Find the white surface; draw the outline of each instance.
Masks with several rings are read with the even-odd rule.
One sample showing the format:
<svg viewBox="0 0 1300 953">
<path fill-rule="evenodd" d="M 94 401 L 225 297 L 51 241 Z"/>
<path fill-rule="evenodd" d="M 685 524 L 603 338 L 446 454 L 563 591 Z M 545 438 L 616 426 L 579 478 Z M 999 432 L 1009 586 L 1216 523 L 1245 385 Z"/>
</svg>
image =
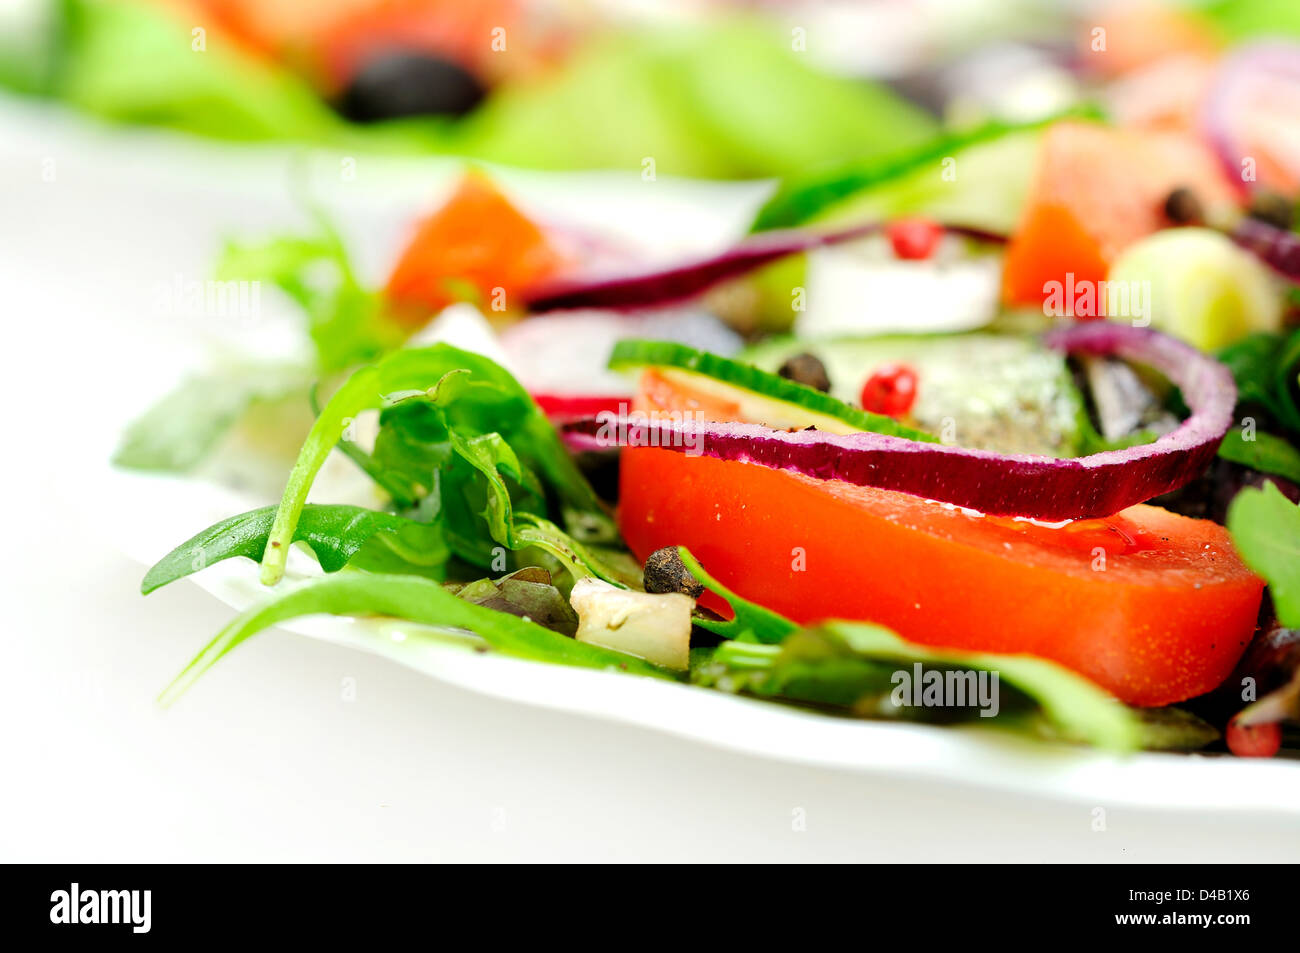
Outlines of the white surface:
<svg viewBox="0 0 1300 953">
<path fill-rule="evenodd" d="M 88 465 L 76 501 L 63 489 L 82 463 L 78 440 L 98 447 L 118 424 L 114 408 L 144 405 L 179 373 L 162 355 L 195 362 L 212 330 L 154 311 L 150 290 L 175 274 L 204 277 L 222 228 L 255 232 L 295 217 L 281 186 L 287 162 L 276 152 L 238 156 L 149 137 L 92 135 L 0 112 L 0 301 L 4 303 L 5 529 L 0 565 L 6 613 L 0 660 L 9 683 L 0 696 L 0 860 L 393 859 L 1030 860 L 1293 859 L 1300 844 L 1300 823 L 1261 812 L 1225 814 L 1041 799 L 916 776 L 874 776 L 764 760 L 636 728 L 475 695 L 349 649 L 291 635 L 265 635 L 241 647 L 166 714 L 151 703 L 156 692 L 229 617 L 229 610 L 193 585 L 175 585 L 142 600 L 135 592 L 140 573 L 105 527 L 82 517 L 86 501 L 106 500 Z M 399 240 L 407 205 L 435 188 L 410 171 L 327 197 L 348 214 L 349 234 L 375 235 L 362 254 L 377 267 Z M 609 195 L 585 183 L 549 181 L 518 177 L 519 186 L 551 193 L 547 201 L 600 218 Z M 670 197 L 671 183 L 645 198 L 674 212 L 682 246 L 708 240 L 705 223 L 688 219 L 694 185 Z M 56 159 L 56 181 L 40 179 L 44 158 Z M 356 700 L 342 700 L 343 679 L 355 679 Z M 1093 830 L 1097 807 L 1105 810 L 1106 830 Z"/>
</svg>

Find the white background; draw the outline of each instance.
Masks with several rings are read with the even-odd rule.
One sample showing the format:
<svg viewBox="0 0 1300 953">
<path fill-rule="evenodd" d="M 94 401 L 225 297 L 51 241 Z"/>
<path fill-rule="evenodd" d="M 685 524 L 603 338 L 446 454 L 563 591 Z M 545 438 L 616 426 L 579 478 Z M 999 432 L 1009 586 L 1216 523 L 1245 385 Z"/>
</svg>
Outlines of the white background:
<svg viewBox="0 0 1300 953">
<path fill-rule="evenodd" d="M 230 615 L 230 609 L 188 583 L 141 598 L 136 591 L 143 568 L 120 554 L 105 509 L 112 508 L 85 457 L 110 443 L 126 412 L 142 408 L 199 360 L 214 330 L 157 313 L 152 300 L 160 281 L 205 277 L 223 234 L 257 235 L 297 218 L 286 188 L 291 157 L 277 149 L 233 152 L 149 133 L 108 132 L 8 103 L 0 112 L 0 309 L 3 325 L 3 506 L 0 528 L 0 861 L 302 860 L 1211 860 L 1294 860 L 1300 843 L 1300 820 L 1273 815 L 1164 811 L 997 794 L 969 786 L 803 767 L 736 754 L 644 730 L 483 697 L 356 652 L 289 634 L 267 634 L 238 649 L 173 709 L 162 712 L 151 699 Z M 673 183 L 644 184 L 633 173 L 590 178 L 511 177 L 539 208 L 597 222 L 652 208 L 663 253 L 721 241 L 760 192 L 751 187 L 711 190 Z M 318 196 L 340 212 L 367 268 L 379 275 L 418 206 L 434 203 L 447 175 L 435 162 L 396 166 L 360 160 L 356 182 L 337 182 L 337 157 L 319 157 Z M 1093 831 L 1094 807 L 1106 807 L 1106 831 Z M 342 701 L 341 682 L 356 679 L 356 701 Z M 55 181 L 41 179 L 52 158 Z"/>
</svg>

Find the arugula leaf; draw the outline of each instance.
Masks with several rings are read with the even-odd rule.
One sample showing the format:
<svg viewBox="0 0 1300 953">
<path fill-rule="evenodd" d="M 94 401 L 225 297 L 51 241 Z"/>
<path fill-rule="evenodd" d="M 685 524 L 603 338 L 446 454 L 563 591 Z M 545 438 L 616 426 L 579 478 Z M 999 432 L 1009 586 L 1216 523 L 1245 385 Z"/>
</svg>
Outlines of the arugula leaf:
<svg viewBox="0 0 1300 953">
<path fill-rule="evenodd" d="M 508 612 L 498 611 L 459 597 L 438 583 L 421 577 L 346 572 L 337 576 L 312 581 L 278 594 L 267 603 L 244 612 L 224 628 L 186 667 L 161 694 L 158 701 L 169 705 L 228 652 L 260 631 L 293 618 L 315 614 L 388 616 L 434 626 L 462 628 L 480 636 L 490 648 L 515 657 L 597 669 L 615 668 L 631 674 L 672 679 L 670 672 L 632 656 L 578 641 Z"/>
<path fill-rule="evenodd" d="M 679 546 L 678 551 L 684 565 L 699 582 L 728 603 L 734 614 L 732 620 L 718 620 L 695 617 L 694 624 L 715 634 L 738 641 L 771 644 L 780 643 L 799 628 L 794 622 L 766 608 L 744 599 L 728 589 L 707 573 L 685 546 Z"/>
<path fill-rule="evenodd" d="M 1283 438 L 1267 433 L 1256 433 L 1251 440 L 1246 440 L 1241 431 L 1235 428 L 1228 431 L 1220 445 L 1218 455 L 1226 460 L 1246 466 L 1263 473 L 1273 474 L 1300 484 L 1300 450 Z"/>
<path fill-rule="evenodd" d="M 292 538 L 309 544 L 323 570 L 330 574 L 344 567 L 373 542 L 381 545 L 409 566 L 440 575 L 450 554 L 440 524 L 429 522 L 424 523 L 355 506 L 314 504 L 305 506 Z M 168 553 L 147 572 L 140 586 L 143 595 L 223 560 L 238 556 L 260 562 L 265 551 L 276 508 L 272 505 L 228 518 L 200 532 Z"/>
<path fill-rule="evenodd" d="M 441 343 L 428 348 L 398 351 L 354 373 L 326 404 L 306 440 L 288 480 L 262 564 L 262 582 L 273 585 L 283 574 L 285 551 L 316 473 L 353 418 L 365 410 L 385 408 L 374 457 L 382 464 L 390 465 L 428 492 L 438 489 L 446 500 L 449 490 L 429 485 L 456 473 L 442 467 L 454 455 L 492 479 L 480 513 L 489 518 L 488 499 L 500 499 L 502 487 L 496 474 L 504 472 L 534 499 L 543 485 L 556 494 L 567 528 L 594 540 L 617 538 L 613 524 L 543 413 L 509 373 L 485 357 Z M 454 546 L 461 507 L 444 505 Z M 500 520 L 490 521 L 504 546 L 510 537 Z M 459 534 L 460 546 L 472 547 L 480 532 Z M 478 443 L 469 441 L 490 434 L 500 435 Z M 454 480 L 452 490 L 465 488 L 464 480 Z"/>
<path fill-rule="evenodd" d="M 280 365 L 250 365 L 193 377 L 187 380 L 134 421 L 123 435 L 113 457 L 114 464 L 134 469 L 174 472 L 182 472 L 195 467 L 254 404 L 281 401 L 306 393 L 308 377 L 305 369 Z"/>
<path fill-rule="evenodd" d="M 1140 745 L 1142 731 L 1137 715 L 1090 681 L 1050 661 L 1030 657 L 931 648 L 910 643 L 885 628 L 869 624 L 834 620 L 805 628 L 734 593 L 710 576 L 684 546 L 678 549 L 684 565 L 707 588 L 727 601 L 735 616 L 727 621 L 695 618 L 695 625 L 726 638 L 712 653 L 695 653 L 691 669 L 693 683 L 730 691 L 742 691 L 766 697 L 844 708 L 859 716 L 945 721 L 967 718 L 982 721 L 975 708 L 947 709 L 892 704 L 896 674 L 919 663 L 925 670 L 999 673 L 999 718 L 1037 729 L 1044 719 L 1055 736 L 1115 750 L 1132 750 Z M 1177 738 L 1171 730 L 1164 738 Z"/>
<path fill-rule="evenodd" d="M 388 317 L 381 293 L 364 288 L 355 274 L 343 239 L 321 211 L 311 210 L 319 233 L 312 236 L 285 236 L 256 244 L 227 243 L 215 271 L 218 280 L 268 281 L 279 288 L 305 311 L 320 370 L 329 372 L 345 369 L 377 358 L 401 345 L 407 333 Z"/>
<path fill-rule="evenodd" d="M 945 722 L 995 722 L 1035 733 L 1047 730 L 1051 736 L 1117 751 L 1132 751 L 1142 743 L 1142 727 L 1137 714 L 1084 678 L 1050 661 L 1028 657 L 965 652 L 917 646 L 876 625 L 834 621 L 791 632 L 780 646 L 722 642 L 708 661 L 692 670 L 693 683 L 765 697 L 845 709 L 861 717 Z M 896 703 L 901 673 L 913 680 L 919 666 L 922 679 L 930 673 L 980 673 L 997 674 L 997 714 L 985 720 L 976 705 L 946 708 Z"/>
<path fill-rule="evenodd" d="M 1279 622 L 1289 628 L 1300 627 L 1300 507 L 1290 502 L 1273 483 L 1268 483 L 1261 489 L 1250 487 L 1242 489 L 1229 505 L 1226 522 L 1235 546 L 1247 565 L 1267 581 Z"/>
</svg>

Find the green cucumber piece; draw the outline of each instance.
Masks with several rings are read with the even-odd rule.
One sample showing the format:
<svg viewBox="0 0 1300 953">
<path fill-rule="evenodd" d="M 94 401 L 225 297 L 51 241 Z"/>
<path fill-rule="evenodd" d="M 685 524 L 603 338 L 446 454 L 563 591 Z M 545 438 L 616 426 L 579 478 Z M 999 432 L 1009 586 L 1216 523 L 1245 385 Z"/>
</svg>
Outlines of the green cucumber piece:
<svg viewBox="0 0 1300 953">
<path fill-rule="evenodd" d="M 842 434 L 869 431 L 925 442 L 937 442 L 932 435 L 901 424 L 889 417 L 867 412 L 833 396 L 753 366 L 672 342 L 625 339 L 616 344 L 609 360 L 609 368 L 620 371 L 652 366 L 670 380 L 676 379 L 691 387 L 739 403 L 743 419 L 780 429 L 815 427 L 820 430 Z"/>
<path fill-rule="evenodd" d="M 990 123 L 975 130 L 953 135 L 902 154 L 867 160 L 785 182 L 759 212 L 751 230 L 793 227 L 811 222 L 828 223 L 850 220 L 885 220 L 902 216 L 925 215 L 948 223 L 1010 234 L 1018 223 L 1035 168 L 1043 127 L 1061 116 L 1028 124 Z"/>
<path fill-rule="evenodd" d="M 831 394 L 844 401 L 856 400 L 869 376 L 883 365 L 903 362 L 916 371 L 918 379 L 917 399 L 911 413 L 918 426 L 938 434 L 945 443 L 1006 453 L 1029 453 L 1060 457 L 1075 456 L 1087 450 L 1080 422 L 1087 419 L 1084 404 L 1062 353 L 1045 348 L 1035 336 L 975 332 L 945 335 L 893 335 L 812 342 L 790 338 L 770 339 L 741 353 L 737 358 L 767 369 L 778 367 L 790 355 L 807 350 L 823 360 L 832 384 Z"/>
</svg>

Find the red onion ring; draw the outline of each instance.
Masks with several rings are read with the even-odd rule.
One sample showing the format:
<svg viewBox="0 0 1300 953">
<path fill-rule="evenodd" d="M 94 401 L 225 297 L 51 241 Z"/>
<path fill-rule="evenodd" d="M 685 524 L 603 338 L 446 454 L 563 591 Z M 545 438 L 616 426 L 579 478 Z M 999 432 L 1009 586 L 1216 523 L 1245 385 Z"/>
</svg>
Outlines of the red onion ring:
<svg viewBox="0 0 1300 953">
<path fill-rule="evenodd" d="M 881 223 L 868 223 L 832 232 L 821 232 L 799 229 L 763 232 L 752 235 L 725 251 L 689 262 L 641 274 L 586 280 L 570 280 L 548 284 L 529 293 L 526 304 L 533 313 L 584 308 L 592 308 L 625 311 L 676 304 L 689 299 L 724 281 L 734 278 L 789 255 L 863 238 L 880 231 Z M 979 241 L 1004 242 L 1006 237 L 966 226 L 945 226 L 946 231 Z"/>
<path fill-rule="evenodd" d="M 1051 521 L 1102 517 L 1187 484 L 1206 468 L 1231 423 L 1237 393 L 1233 379 L 1226 366 L 1181 341 L 1148 329 L 1101 321 L 1058 328 L 1046 334 L 1046 344 L 1066 351 L 1122 357 L 1157 369 L 1179 387 L 1192 413 L 1180 426 L 1149 444 L 1068 459 L 1022 454 L 1007 454 L 913 441 L 874 433 L 839 435 L 818 431 L 778 431 L 756 424 L 634 418 L 614 423 L 607 417 L 572 422 L 563 428 L 569 445 L 591 450 L 613 446 L 651 446 L 793 471 L 817 478 L 893 490 L 1002 516 L 1025 516 Z"/>
<path fill-rule="evenodd" d="M 1300 283 L 1300 236 L 1255 219 L 1243 218 L 1229 234 L 1233 241 L 1256 256 L 1274 272 L 1294 283 Z"/>
<path fill-rule="evenodd" d="M 1270 39 L 1241 47 L 1223 60 L 1200 112 L 1200 124 L 1204 135 L 1218 156 L 1230 180 L 1239 185 L 1242 181 L 1242 160 L 1247 157 L 1247 147 L 1240 142 L 1237 131 L 1242 111 L 1243 101 L 1251 98 L 1250 82 L 1260 79 L 1293 82 L 1300 91 L 1300 45 Z"/>
</svg>

